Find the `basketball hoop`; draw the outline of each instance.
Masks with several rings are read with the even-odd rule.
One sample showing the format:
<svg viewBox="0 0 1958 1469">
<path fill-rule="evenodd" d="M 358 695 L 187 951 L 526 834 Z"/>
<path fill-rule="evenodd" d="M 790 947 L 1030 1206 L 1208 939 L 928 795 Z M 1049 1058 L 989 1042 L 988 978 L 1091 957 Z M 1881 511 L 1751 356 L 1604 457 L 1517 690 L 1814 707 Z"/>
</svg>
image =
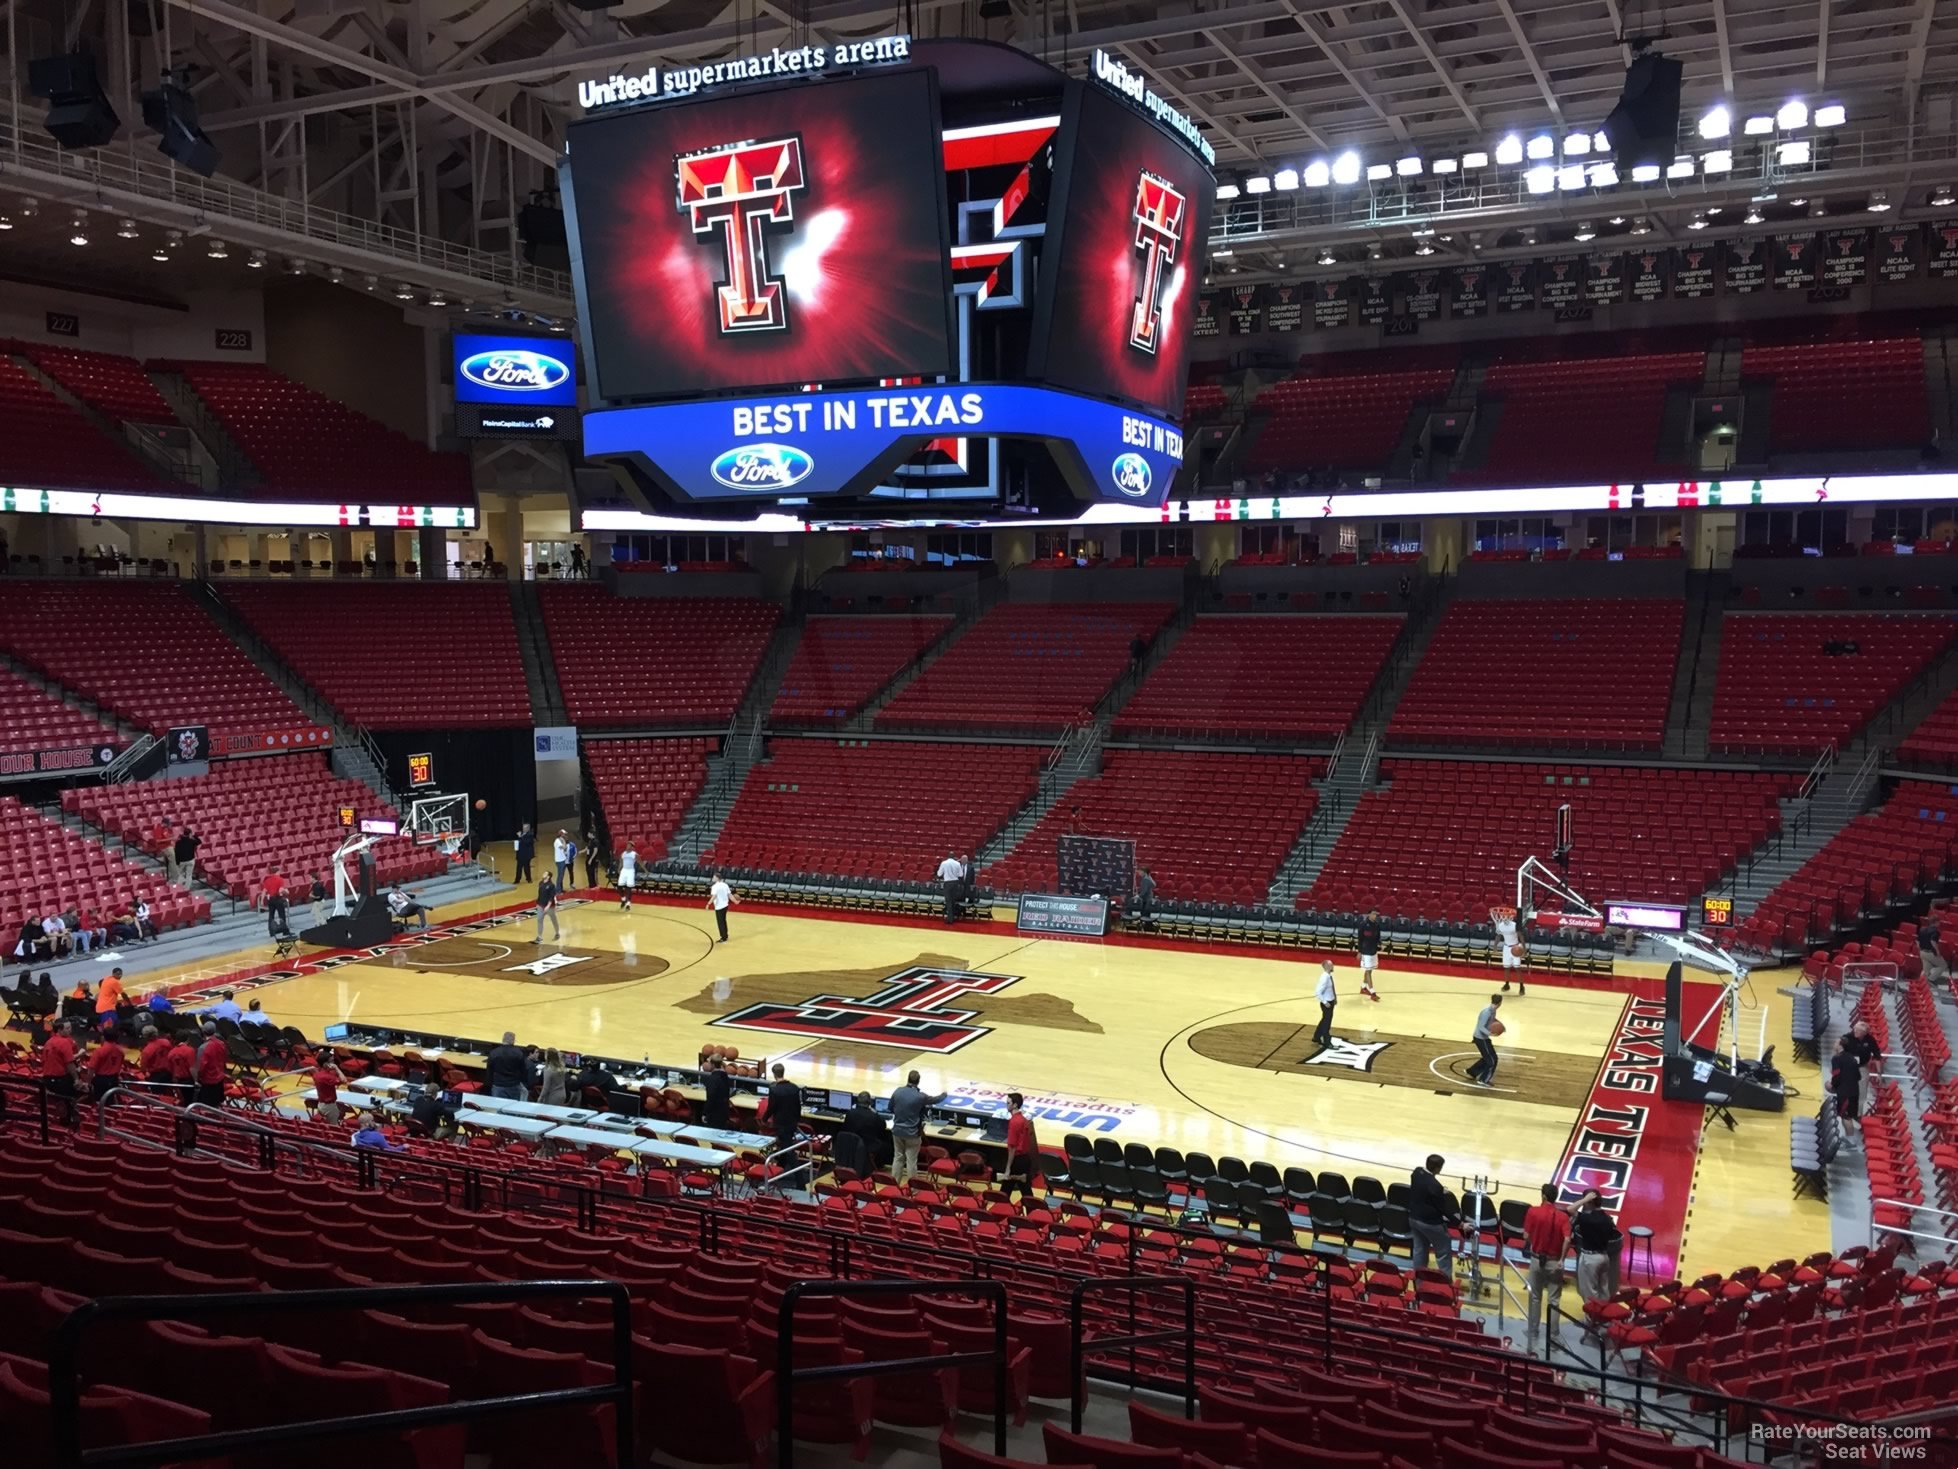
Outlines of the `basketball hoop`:
<svg viewBox="0 0 1958 1469">
<path fill-rule="evenodd" d="M 467 845 L 470 815 L 469 797 L 464 794 L 417 797 L 412 804 L 404 830 L 417 848 L 438 850 L 445 856 L 454 860 Z"/>
</svg>

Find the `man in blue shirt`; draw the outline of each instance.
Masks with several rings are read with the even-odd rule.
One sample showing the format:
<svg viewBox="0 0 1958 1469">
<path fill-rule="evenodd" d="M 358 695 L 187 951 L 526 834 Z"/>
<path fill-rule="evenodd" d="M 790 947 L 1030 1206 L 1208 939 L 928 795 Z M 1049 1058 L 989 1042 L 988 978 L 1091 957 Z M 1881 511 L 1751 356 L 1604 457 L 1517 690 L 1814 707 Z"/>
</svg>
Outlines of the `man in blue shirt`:
<svg viewBox="0 0 1958 1469">
<path fill-rule="evenodd" d="M 174 1012 L 174 1004 L 164 990 L 158 989 L 151 992 L 147 998 L 147 1008 L 152 1013 L 157 1014 Z"/>
<path fill-rule="evenodd" d="M 206 1008 L 202 1013 L 214 1019 L 228 1019 L 235 1023 L 239 1022 L 244 1012 L 235 1002 L 233 990 L 227 989 L 222 992 L 220 1001 Z"/>
</svg>

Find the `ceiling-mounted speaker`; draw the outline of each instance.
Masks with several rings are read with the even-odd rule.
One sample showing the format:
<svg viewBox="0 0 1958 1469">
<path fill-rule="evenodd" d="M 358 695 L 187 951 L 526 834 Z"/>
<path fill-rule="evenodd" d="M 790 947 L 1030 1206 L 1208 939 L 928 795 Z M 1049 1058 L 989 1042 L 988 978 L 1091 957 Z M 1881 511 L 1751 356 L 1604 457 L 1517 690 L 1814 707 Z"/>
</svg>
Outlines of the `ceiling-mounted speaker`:
<svg viewBox="0 0 1958 1469">
<path fill-rule="evenodd" d="M 83 49 L 70 53 L 33 59 L 29 63 L 29 91 L 50 103 L 43 127 L 65 148 L 84 149 L 108 144 L 119 130 L 120 120 L 99 84 L 93 55 Z"/>
<path fill-rule="evenodd" d="M 1621 169 L 1641 163 L 1671 163 L 1677 151 L 1683 65 L 1653 50 L 1638 54 L 1627 71 L 1621 97 L 1602 127 Z"/>
<path fill-rule="evenodd" d="M 213 175 L 220 156 L 218 149 L 199 124 L 193 99 L 189 91 L 175 80 L 166 80 L 159 88 L 142 93 L 144 123 L 159 134 L 158 150 L 181 165 L 206 177 Z"/>
</svg>

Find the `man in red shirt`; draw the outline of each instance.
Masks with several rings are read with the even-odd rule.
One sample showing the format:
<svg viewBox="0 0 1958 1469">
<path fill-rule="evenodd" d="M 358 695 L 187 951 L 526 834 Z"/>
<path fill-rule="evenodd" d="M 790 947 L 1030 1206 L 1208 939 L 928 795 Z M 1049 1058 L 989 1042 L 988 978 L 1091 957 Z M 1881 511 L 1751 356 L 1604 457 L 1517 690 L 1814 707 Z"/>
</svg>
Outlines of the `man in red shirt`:
<svg viewBox="0 0 1958 1469">
<path fill-rule="evenodd" d="M 1010 1092 L 1008 1096 L 1009 1112 L 1007 1126 L 1007 1164 L 1001 1183 L 1002 1191 L 1010 1195 L 1014 1185 L 1020 1187 L 1028 1202 L 1032 1201 L 1039 1182 L 1041 1171 L 1038 1141 L 1032 1122 L 1023 1111 L 1024 1098 L 1019 1092 Z"/>
<path fill-rule="evenodd" d="M 337 1088 L 340 1078 L 336 1070 L 323 1059 L 312 1075 L 316 1098 L 315 1114 L 321 1119 L 330 1123 L 337 1123 L 343 1110 L 337 1100 Z"/>
<path fill-rule="evenodd" d="M 145 1080 L 153 1087 L 167 1086 L 171 1081 L 168 1058 L 173 1045 L 168 1038 L 161 1036 L 153 1026 L 145 1026 L 141 1033 L 142 1045 L 139 1055 L 138 1068 Z"/>
<path fill-rule="evenodd" d="M 60 1101 L 62 1120 L 72 1123 L 76 1116 L 74 1100 L 77 1094 L 76 1084 L 78 1052 L 70 1033 L 70 1023 L 64 1020 L 57 1023 L 41 1050 L 41 1072 L 44 1088 L 48 1095 Z"/>
<path fill-rule="evenodd" d="M 92 1076 L 92 1095 L 98 1102 L 120 1083 L 127 1061 L 126 1053 L 120 1043 L 105 1035 L 98 1041 L 87 1057 L 86 1065 Z"/>
<path fill-rule="evenodd" d="M 1571 1227 L 1567 1211 L 1557 1203 L 1558 1190 L 1555 1184 L 1544 1184 L 1541 1191 L 1542 1201 L 1525 1212 L 1523 1227 L 1529 1260 L 1527 1272 L 1528 1292 L 1528 1323 L 1526 1331 L 1526 1350 L 1534 1354 L 1538 1329 L 1544 1318 L 1544 1297 L 1547 1291 L 1553 1311 L 1558 1306 L 1565 1277 L 1565 1257 L 1570 1243 Z"/>
<path fill-rule="evenodd" d="M 187 1105 L 192 1097 L 196 1060 L 196 1052 L 186 1039 L 178 1038 L 165 1057 L 170 1080 L 177 1090 L 177 1099 L 180 1105 Z"/>
<path fill-rule="evenodd" d="M 205 1038 L 197 1052 L 195 1077 L 197 1084 L 194 1100 L 214 1107 L 223 1105 L 228 1053 L 226 1043 L 217 1035 L 215 1023 L 206 1021 L 203 1027 Z"/>
</svg>

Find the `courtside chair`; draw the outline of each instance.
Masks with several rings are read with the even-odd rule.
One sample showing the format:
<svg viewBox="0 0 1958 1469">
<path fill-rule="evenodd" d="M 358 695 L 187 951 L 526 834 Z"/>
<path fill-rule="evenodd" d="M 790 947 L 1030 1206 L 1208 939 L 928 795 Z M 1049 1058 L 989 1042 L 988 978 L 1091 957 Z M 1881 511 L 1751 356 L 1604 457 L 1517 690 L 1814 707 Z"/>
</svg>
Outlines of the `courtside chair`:
<svg viewBox="0 0 1958 1469">
<path fill-rule="evenodd" d="M 1304 1207 L 1308 1199 L 1317 1189 L 1317 1183 L 1310 1170 L 1298 1167 L 1286 1167 L 1283 1176 L 1284 1192 L 1288 1202 L 1296 1207 Z"/>
</svg>

